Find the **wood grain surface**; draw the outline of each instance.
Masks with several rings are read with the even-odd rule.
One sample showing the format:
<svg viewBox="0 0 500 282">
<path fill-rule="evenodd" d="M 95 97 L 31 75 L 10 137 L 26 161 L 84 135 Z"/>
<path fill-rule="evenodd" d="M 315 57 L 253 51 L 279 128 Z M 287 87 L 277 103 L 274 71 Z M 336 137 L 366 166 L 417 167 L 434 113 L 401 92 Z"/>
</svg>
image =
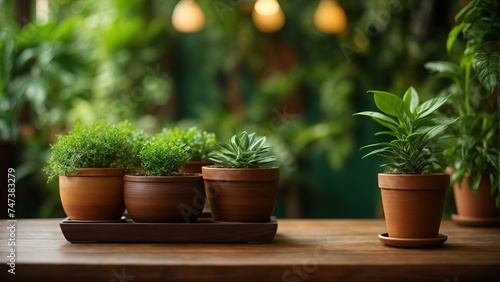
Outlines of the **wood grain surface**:
<svg viewBox="0 0 500 282">
<path fill-rule="evenodd" d="M 62 219 L 39 219 L 35 220 L 19 220 L 16 224 L 16 275 L 7 273 L 8 266 L 3 262 L 0 267 L 0 281 L 197 281 L 396 281 L 439 281 L 443 282 L 482 281 L 500 281 L 500 228 L 474 228 L 460 227 L 449 221 L 444 221 L 441 226 L 440 233 L 448 235 L 448 241 L 438 248 L 430 249 L 400 249 L 385 246 L 378 241 L 377 234 L 387 231 L 383 220 L 357 220 L 337 219 L 333 220 L 291 219 L 279 219 L 278 232 L 271 244 L 181 244 L 177 243 L 155 244 L 71 244 L 64 238 L 59 226 Z M 3 220 L 0 232 L 1 256 L 5 262 L 8 254 L 7 240 L 9 236 L 8 224 Z"/>
</svg>

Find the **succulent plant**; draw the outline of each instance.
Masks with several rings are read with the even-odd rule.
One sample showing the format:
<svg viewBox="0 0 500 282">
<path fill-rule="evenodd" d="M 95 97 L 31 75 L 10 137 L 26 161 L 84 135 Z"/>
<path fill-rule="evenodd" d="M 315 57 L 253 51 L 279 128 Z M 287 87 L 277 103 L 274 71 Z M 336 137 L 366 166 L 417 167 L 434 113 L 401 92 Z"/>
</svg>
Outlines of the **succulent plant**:
<svg viewBox="0 0 500 282">
<path fill-rule="evenodd" d="M 214 162 L 217 166 L 233 168 L 252 168 L 263 167 L 275 161 L 276 157 L 267 155 L 271 147 L 265 145 L 266 137 L 258 137 L 255 132 L 248 134 L 245 130 L 239 134 L 233 135 L 228 143 L 216 143 L 221 149 L 217 151 L 213 151 L 210 155 L 210 160 Z"/>
</svg>

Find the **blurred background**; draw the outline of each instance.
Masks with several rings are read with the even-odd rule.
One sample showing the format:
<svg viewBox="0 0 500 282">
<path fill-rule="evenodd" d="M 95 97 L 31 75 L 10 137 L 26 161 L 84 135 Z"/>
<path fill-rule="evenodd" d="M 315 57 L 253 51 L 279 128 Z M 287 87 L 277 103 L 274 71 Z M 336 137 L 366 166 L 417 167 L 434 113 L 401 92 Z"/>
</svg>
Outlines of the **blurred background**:
<svg viewBox="0 0 500 282">
<path fill-rule="evenodd" d="M 219 140 L 225 140 L 235 133 L 245 130 L 267 136 L 279 160 L 282 176 L 276 215 L 280 217 L 329 218 L 369 218 L 382 216 L 377 179 L 380 162 L 377 158 L 360 159 L 364 154 L 359 148 L 374 141 L 375 123 L 368 119 L 352 117 L 353 112 L 372 109 L 372 96 L 366 90 L 377 89 L 402 94 L 412 84 L 425 100 L 437 95 L 440 82 L 423 68 L 426 61 L 451 59 L 455 55 L 446 53 L 446 36 L 455 24 L 454 15 L 467 3 L 460 1 L 404 0 L 282 0 L 257 3 L 253 0 L 200 0 L 177 6 L 178 0 L 108 0 L 104 1 L 46 0 L 0 0 L 0 156 L 2 160 L 2 176 L 9 166 L 16 169 L 16 217 L 64 217 L 59 197 L 57 180 L 47 184 L 47 177 L 42 171 L 56 136 L 72 129 L 76 122 L 89 123 L 101 118 L 112 123 L 126 120 L 150 133 L 172 126 L 195 126 L 216 133 Z"/>
</svg>

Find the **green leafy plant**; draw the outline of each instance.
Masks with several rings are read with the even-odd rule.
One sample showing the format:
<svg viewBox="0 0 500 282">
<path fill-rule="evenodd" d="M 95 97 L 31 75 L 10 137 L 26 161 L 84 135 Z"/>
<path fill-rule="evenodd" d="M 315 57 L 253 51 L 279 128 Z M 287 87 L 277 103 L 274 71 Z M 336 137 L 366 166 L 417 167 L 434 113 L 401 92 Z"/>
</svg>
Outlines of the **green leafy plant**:
<svg viewBox="0 0 500 282">
<path fill-rule="evenodd" d="M 179 169 L 183 167 L 190 157 L 188 150 L 184 145 L 166 138 L 160 134 L 158 134 L 150 140 L 146 142 L 139 153 L 139 157 L 141 161 L 141 167 L 144 171 L 143 175 L 150 176 L 170 176 L 179 175 Z"/>
<path fill-rule="evenodd" d="M 117 126 L 105 123 L 102 119 L 94 123 L 86 125 L 77 124 L 69 133 L 63 136 L 58 136 L 57 142 L 51 146 L 51 155 L 44 169 L 48 176 L 49 181 L 53 178 L 60 175 L 67 175 L 72 172 L 76 172 L 78 168 L 116 168 L 129 169 L 133 165 L 131 157 L 134 153 L 134 149 L 127 133 Z"/>
<path fill-rule="evenodd" d="M 498 104 L 498 92 L 500 80 L 500 52 L 498 47 L 500 40 L 500 2 L 493 0 L 473 0 L 456 15 L 455 20 L 463 19 L 460 23 L 449 32 L 447 43 L 448 53 L 452 50 L 461 34 L 466 45 L 460 57 L 459 63 L 444 61 L 429 62 L 424 65 L 431 73 L 435 73 L 437 77 L 449 78 L 453 83 L 441 91 L 450 97 L 447 109 L 447 115 L 458 116 L 458 121 L 449 128 L 447 134 L 451 137 L 444 152 L 448 165 L 452 166 L 454 170 L 451 179 L 451 183 L 461 183 L 466 178 L 472 192 L 476 193 L 484 172 L 489 174 L 491 185 L 491 192 L 500 191 L 500 160 Z M 496 200 L 496 205 L 500 208 L 500 192 Z"/>
<path fill-rule="evenodd" d="M 438 138 L 453 120 L 442 118 L 437 118 L 432 115 L 438 108 L 446 102 L 447 97 L 440 97 L 432 99 L 420 104 L 418 94 L 414 88 L 410 87 L 405 93 L 403 98 L 388 92 L 372 90 L 368 92 L 374 93 L 374 100 L 376 106 L 381 112 L 365 111 L 354 115 L 368 116 L 389 130 L 385 131 L 377 132 L 376 135 L 388 135 L 394 139 L 389 142 L 381 142 L 365 146 L 361 148 L 382 147 L 372 151 L 364 156 L 363 158 L 373 155 L 378 155 L 386 158 L 390 161 L 381 166 L 388 168 L 388 172 L 402 174 L 420 174 L 433 172 L 437 169 L 444 169 L 445 162 L 437 143 Z"/>
<path fill-rule="evenodd" d="M 456 42 L 458 36 L 462 34 L 466 42 L 466 47 L 464 51 L 461 63 L 469 73 L 471 66 L 476 73 L 479 81 L 490 93 L 494 91 L 500 79 L 500 58 L 498 46 L 500 35 L 500 3 L 496 0 L 473 0 L 454 16 L 456 20 L 462 19 L 462 22 L 453 28 L 450 32 L 447 41 L 447 49 L 449 53 Z M 465 78 L 468 78 L 468 73 Z"/>
<path fill-rule="evenodd" d="M 498 108 L 494 95 L 487 94 L 485 88 L 480 85 L 478 80 L 473 77 L 463 68 L 452 62 L 439 61 L 426 63 L 425 67 L 440 77 L 446 77 L 455 82 L 441 91 L 450 97 L 449 102 L 446 106 L 446 113 L 450 116 L 457 116 L 459 120 L 447 129 L 448 140 L 444 154 L 448 165 L 454 169 L 451 179 L 451 183 L 462 183 L 465 178 L 472 192 L 477 192 L 484 172 L 488 172 L 491 184 L 492 192 L 500 189 L 499 181 L 500 175 L 499 159 L 500 151 L 498 142 L 499 138 L 499 129 Z M 500 195 L 496 201 L 500 208 Z M 463 79 L 468 75 L 468 79 Z"/>
<path fill-rule="evenodd" d="M 127 120 L 124 121 L 119 123 L 118 122 L 117 127 L 124 131 L 129 141 L 132 145 L 133 149 L 133 153 L 130 157 L 131 161 L 134 165 L 134 169 L 139 169 L 140 167 L 141 161 L 139 157 L 139 153 L 144 145 L 150 138 L 150 136 L 142 130 L 136 128 Z"/>
<path fill-rule="evenodd" d="M 210 154 L 210 159 L 220 167 L 241 168 L 253 168 L 262 167 L 275 161 L 276 157 L 267 155 L 271 146 L 265 146 L 266 137 L 259 137 L 254 133 L 248 134 L 245 130 L 239 134 L 233 135 L 228 143 L 216 143 L 220 147 L 220 151 L 215 151 Z"/>
<path fill-rule="evenodd" d="M 212 150 L 215 144 L 216 140 L 216 135 L 213 133 L 204 131 L 194 127 L 184 130 L 177 127 L 173 129 L 164 129 L 161 134 L 167 138 L 173 141 L 178 142 L 185 145 L 187 149 L 190 156 L 190 160 L 195 161 L 203 161 L 209 159 L 209 154 Z"/>
</svg>

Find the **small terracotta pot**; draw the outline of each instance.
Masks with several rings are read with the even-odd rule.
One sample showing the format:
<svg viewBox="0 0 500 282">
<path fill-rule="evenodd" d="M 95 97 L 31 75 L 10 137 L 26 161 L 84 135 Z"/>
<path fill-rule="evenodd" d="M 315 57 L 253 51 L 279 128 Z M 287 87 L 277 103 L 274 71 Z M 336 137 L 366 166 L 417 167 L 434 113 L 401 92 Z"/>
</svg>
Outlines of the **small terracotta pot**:
<svg viewBox="0 0 500 282">
<path fill-rule="evenodd" d="M 384 213 L 389 237 L 400 238 L 434 238 L 438 237 L 446 191 L 450 183 L 450 176 L 446 174 L 409 175 L 395 174 L 386 174 L 380 173 L 378 177 L 379 186 L 381 190 Z"/>
<path fill-rule="evenodd" d="M 204 166 L 209 166 L 214 164 L 213 162 L 209 161 L 188 161 L 185 165 L 184 167 L 179 170 L 182 173 L 202 173 L 202 169 L 200 169 Z"/>
<path fill-rule="evenodd" d="M 123 197 L 123 180 L 124 172 L 122 169 L 108 168 L 80 168 L 78 171 L 67 176 L 59 176 L 59 184 L 60 196 L 63 208 L 67 216 L 72 220 L 117 220 L 121 218 L 125 209 Z"/>
<path fill-rule="evenodd" d="M 277 198 L 280 173 L 278 167 L 262 168 L 220 168 L 212 166 L 204 166 L 202 169 L 207 195 L 211 209 L 213 219 L 217 221 L 238 222 L 269 222 L 275 208 Z"/>
<path fill-rule="evenodd" d="M 143 176 L 125 175 L 124 180 L 124 195 L 125 205 L 130 216 L 135 222 L 147 222 L 151 223 L 174 222 L 193 222 L 197 220 L 204 207 L 206 198 L 201 174 L 191 174 L 183 176 Z"/>
<path fill-rule="evenodd" d="M 500 214 L 500 210 L 496 206 L 495 202 L 497 193 L 490 193 L 491 189 L 491 185 L 489 175 L 489 173 L 483 173 L 476 195 L 471 191 L 467 183 L 468 179 L 467 178 L 463 179 L 462 183 L 455 182 L 453 187 L 457 213 L 462 216 L 482 218 L 495 218 Z"/>
</svg>

